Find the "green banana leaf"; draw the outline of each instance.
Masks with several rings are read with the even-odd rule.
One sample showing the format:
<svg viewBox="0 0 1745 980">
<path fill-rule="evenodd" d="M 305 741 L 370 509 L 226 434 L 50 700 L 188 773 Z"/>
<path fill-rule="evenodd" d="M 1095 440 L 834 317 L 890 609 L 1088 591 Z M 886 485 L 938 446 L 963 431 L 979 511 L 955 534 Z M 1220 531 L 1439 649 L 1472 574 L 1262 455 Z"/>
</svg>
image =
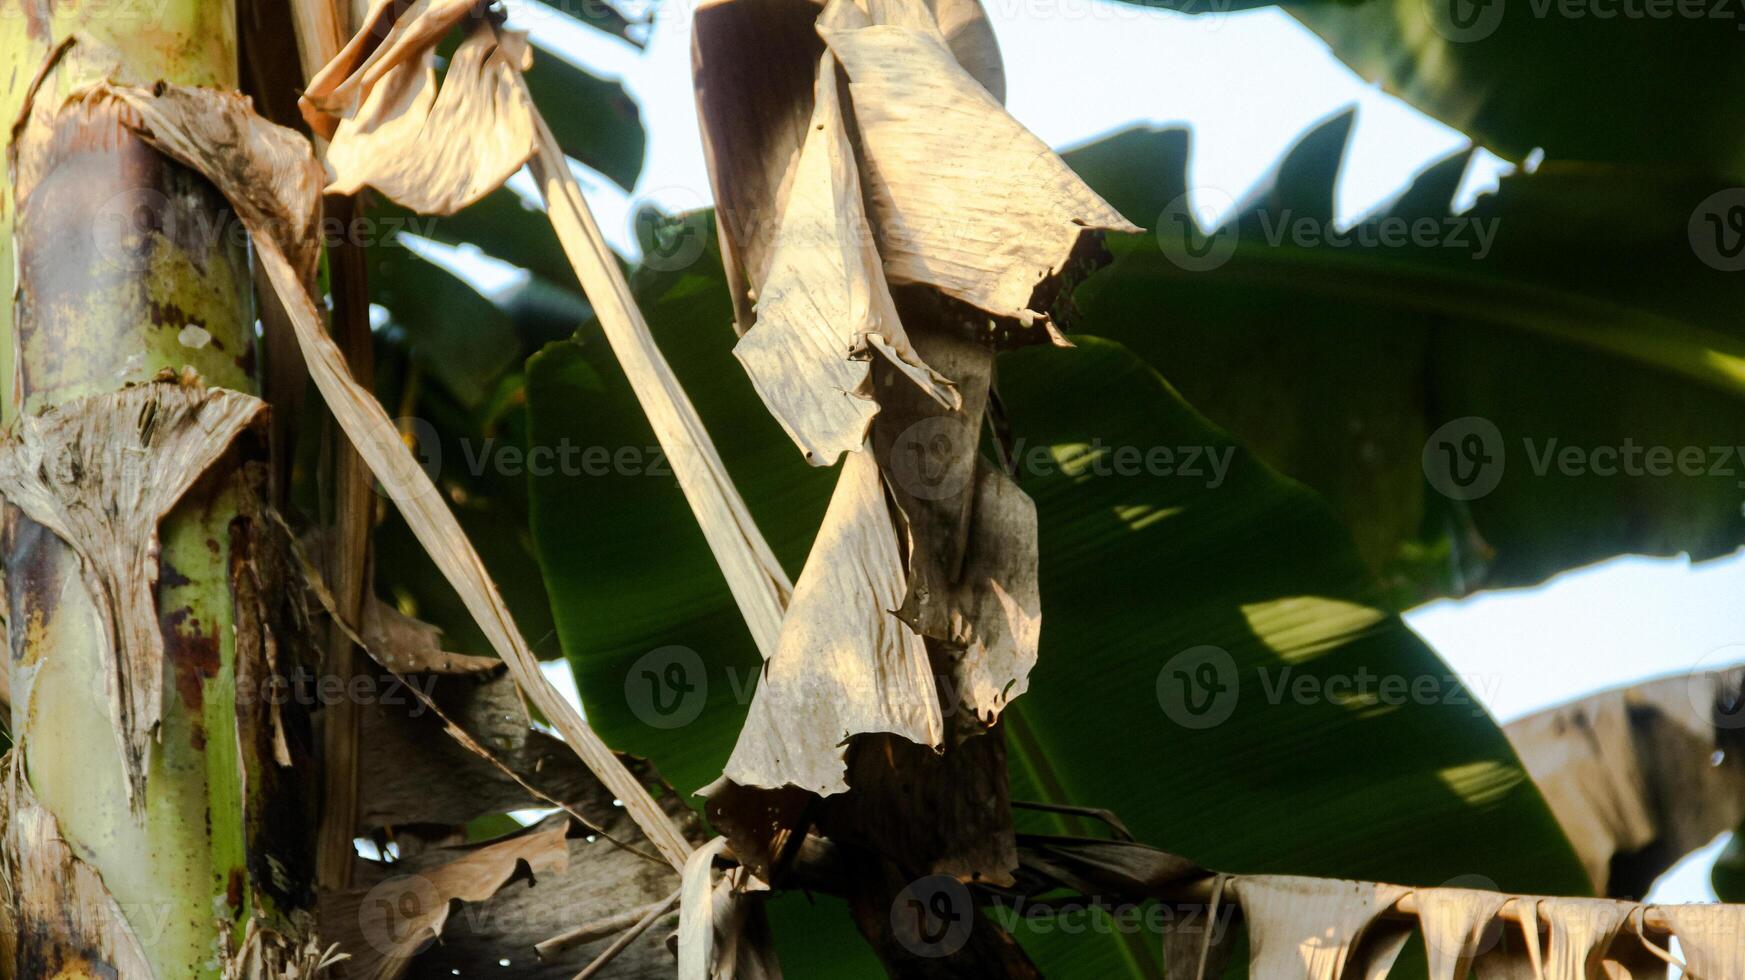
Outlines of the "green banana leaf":
<svg viewBox="0 0 1745 980">
<path fill-rule="evenodd" d="M 1043 647 L 1030 690 L 1008 713 L 1016 795 L 1113 809 L 1141 839 L 1230 870 L 1334 874 L 1428 883 L 1481 874 L 1503 888 L 1578 893 L 1586 887 L 1581 869 L 1499 731 L 1445 665 L 1382 605 L 1344 530 L 1312 492 L 1273 473 L 1187 406 L 1150 367 L 1118 344 L 1086 337 L 1077 351 L 1037 350 L 1002 357 L 999 385 L 1017 442 L 1021 484 L 1038 500 L 1042 533 Z M 573 342 L 550 345 L 528 363 L 530 442 L 577 461 L 531 477 L 532 526 L 562 648 L 575 670 L 589 720 L 614 747 L 651 757 L 684 793 L 716 777 L 732 745 L 755 685 L 758 658 L 675 482 L 646 466 L 653 437 L 596 329 L 588 326 Z M 795 572 L 823 512 L 835 471 L 806 468 L 731 356 L 731 312 L 719 268 L 706 259 L 647 311 L 656 337 L 715 437 L 727 466 L 776 552 Z M 1049 976 L 1154 976 L 1156 936 L 1068 936 L 1026 923 L 1016 929 Z M 1160 448 L 1172 452 L 1169 474 L 1119 475 L 1137 451 L 1140 466 L 1161 467 Z M 1391 689 L 1401 682 L 1428 692 L 1402 701 Z"/>
<path fill-rule="evenodd" d="M 1738 92 L 1745 83 L 1745 13 L 1731 0 L 1696 0 L 1684 3 L 1625 0 L 1300 0 L 1278 4 L 1320 36 L 1359 75 L 1516 162 L 1538 147 L 1551 159 L 1665 167 L 1715 176 L 1715 191 L 1745 175 L 1745 103 L 1733 98 L 1692 98 L 1694 94 Z M 1142 0 L 1143 5 L 1168 7 L 1210 18 L 1271 3 L 1237 0 Z"/>
<path fill-rule="evenodd" d="M 1745 543 L 1740 504 L 1745 461 L 1745 343 L 1735 313 L 1745 302 L 1745 279 L 1715 266 L 1692 233 L 1692 209 L 1710 191 L 1701 181 L 1611 167 L 1547 167 L 1510 178 L 1463 215 L 1449 210 L 1468 156 L 1462 153 L 1431 166 L 1395 201 L 1348 230 L 1332 223 L 1334 182 L 1349 133 L 1349 114 L 1314 129 L 1281 161 L 1275 180 L 1218 229 L 1198 230 L 1186 190 L 1187 134 L 1135 129 L 1065 155 L 1085 179 L 1155 235 L 1111 241 L 1117 261 L 1078 291 L 1082 329 L 1120 340 L 1159 369 L 1193 405 L 1276 468 L 1316 488 L 1350 527 L 1362 554 L 1404 605 L 1428 596 L 1537 583 L 1558 572 L 1624 553 L 1715 558 Z M 1485 482 L 1458 487 L 1458 471 L 1480 459 Z M 1475 435 L 1481 452 L 1465 457 Z"/>
</svg>

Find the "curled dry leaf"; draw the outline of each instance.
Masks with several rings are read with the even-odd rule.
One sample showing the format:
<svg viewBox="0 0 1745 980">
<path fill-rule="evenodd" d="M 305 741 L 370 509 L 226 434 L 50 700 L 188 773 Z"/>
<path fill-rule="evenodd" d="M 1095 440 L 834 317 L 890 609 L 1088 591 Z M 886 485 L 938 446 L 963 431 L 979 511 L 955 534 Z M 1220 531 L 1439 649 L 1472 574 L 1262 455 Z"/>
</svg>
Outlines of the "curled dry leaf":
<svg viewBox="0 0 1745 980">
<path fill-rule="evenodd" d="M 396 0 L 376 0 L 361 30 L 311 82 L 299 105 L 313 130 L 331 140 L 326 161 L 334 179 L 328 191 L 348 195 L 370 185 L 415 212 L 452 215 L 500 186 L 534 155 L 536 132 L 532 103 L 518 77 L 533 57 L 522 33 L 496 30 L 471 0 L 417 0 L 402 10 Z M 435 66 L 435 47 L 452 28 L 471 17 L 472 23 L 438 87 Z"/>
<path fill-rule="evenodd" d="M 846 791 L 843 744 L 853 735 L 888 731 L 923 745 L 939 746 L 945 733 L 934 679 L 922 638 L 903 626 L 891 610 L 900 602 L 903 588 L 902 560 L 886 506 L 882 479 L 869 452 L 848 453 L 837 486 L 783 622 L 775 656 L 767 662 L 749 714 L 725 770 L 725 779 L 742 786 L 775 789 L 789 784 L 823 796 Z"/>
<path fill-rule="evenodd" d="M 61 835 L 55 816 L 35 800 L 13 755 L 5 763 L 10 770 L 6 778 L 4 858 L 11 920 L 17 942 L 10 963 L 32 964 L 53 976 L 95 976 L 150 977 L 151 968 L 127 917 L 94 868 L 78 858 Z"/>
<path fill-rule="evenodd" d="M 362 26 L 328 64 L 312 77 L 298 105 L 311 130 L 323 138 L 332 139 L 341 119 L 355 113 L 382 81 L 410 66 L 425 67 L 429 52 L 477 7 L 476 0 L 416 0 L 402 7 L 403 0 L 374 0 L 364 17 Z"/>
<path fill-rule="evenodd" d="M 1745 693 L 1745 666 L 1728 669 L 1664 678 L 1631 687 L 1614 689 L 1520 719 L 1505 726 L 1505 732 L 1602 894 L 1637 898 L 1674 862 L 1745 820 L 1745 743 L 1731 722 Z"/>
<path fill-rule="evenodd" d="M 156 605 L 158 525 L 164 515 L 265 408 L 261 400 L 227 389 L 203 389 L 192 383 L 161 381 L 72 401 L 40 415 L 21 417 L 0 452 L 0 493 L 32 519 L 52 531 L 76 551 L 89 591 L 102 622 L 106 691 L 122 749 L 130 804 L 143 808 L 147 754 L 161 718 L 164 646 Z"/>
<path fill-rule="evenodd" d="M 411 972 L 419 977 L 477 976 L 501 973 L 523 980 L 571 980 L 626 936 L 626 932 L 652 915 L 645 932 L 628 938 L 594 976 L 622 980 L 673 977 L 675 961 L 664 937 L 677 923 L 677 910 L 669 908 L 681 880 L 672 868 L 647 861 L 605 840 L 572 833 L 564 841 L 569 856 L 566 869 L 539 875 L 530 884 L 510 886 L 450 917 L 439 944 L 421 953 Z M 621 808 L 611 807 L 611 794 L 597 783 L 579 806 L 590 814 L 599 814 L 608 833 L 626 837 L 635 827 Z M 371 865 L 358 876 L 373 881 L 444 861 L 451 848 L 437 848 L 390 865 Z M 701 841 L 701 827 L 681 797 L 664 788 L 659 802 L 684 827 L 690 840 Z M 618 925 L 575 936 L 577 928 L 599 924 L 617 919 Z M 555 944 L 547 941 L 566 936 L 573 938 Z M 511 960 L 510 969 L 501 967 L 503 958 Z"/>
<path fill-rule="evenodd" d="M 955 407 L 960 403 L 952 383 L 923 364 L 906 336 L 887 287 L 862 204 L 861 188 L 839 98 L 835 60 L 826 53 L 819 62 L 812 123 L 794 171 L 767 275 L 756 302 L 759 320 L 734 349 L 769 410 L 813 465 L 827 465 L 861 446 L 877 409 L 867 359 L 877 350 L 894 369 L 943 405 Z"/>
<path fill-rule="evenodd" d="M 496 32 L 488 22 L 477 21 L 455 53 L 438 89 L 432 50 L 384 75 L 357 109 L 339 123 L 325 158 L 333 179 L 328 193 L 354 194 L 368 185 L 418 213 L 450 215 L 498 188 L 526 163 L 534 151 L 535 130 L 531 100 L 515 78 L 531 64 L 531 51 L 522 32 Z"/>
<path fill-rule="evenodd" d="M 337 941 L 349 955 L 348 975 L 363 980 L 394 980 L 404 974 L 411 959 L 443 934 L 453 902 L 482 903 L 513 882 L 561 872 L 568 867 L 569 852 L 565 839 L 569 823 L 564 819 L 477 847 L 437 849 L 441 863 L 423 863 L 403 869 L 396 865 L 388 876 L 365 887 L 323 895 L 319 907 L 322 934 Z"/>
<path fill-rule="evenodd" d="M 129 88 L 118 93 L 141 108 L 141 134 L 162 150 L 205 175 L 232 202 L 250 232 L 260 264 L 290 320 L 310 374 L 344 432 L 404 516 L 410 528 L 458 594 L 518 684 L 595 773 L 618 796 L 659 851 L 675 868 L 682 865 L 691 848 L 651 797 L 544 676 L 477 553 L 372 393 L 353 380 L 341 352 L 324 330 L 309 278 L 302 277 L 286 255 L 319 246 L 316 240 L 286 242 L 277 236 L 318 223 L 319 191 L 305 180 L 276 179 L 269 171 L 280 166 L 303 173 L 315 166 L 311 150 L 301 138 L 254 115 L 245 101 L 163 84 L 156 93 Z M 206 123 L 190 116 L 197 110 L 231 115 L 222 125 L 245 136 L 223 144 L 199 145 L 196 135 Z M 289 193 L 266 199 L 239 185 L 265 169 L 272 186 L 311 190 L 307 196 Z M 295 216 L 262 210 L 269 205 L 304 208 Z M 301 145 L 301 157 L 280 158 L 280 149 L 289 145 Z"/>
<path fill-rule="evenodd" d="M 1009 116 L 996 98 L 961 66 L 923 0 L 880 0 L 867 15 L 850 0 L 831 0 L 819 21 L 819 31 L 848 74 L 863 156 L 863 173 L 886 272 L 892 282 L 925 284 L 993 315 L 1027 324 L 1047 315 L 1064 288 L 1070 267 L 1095 245 L 1098 230 L 1139 231 L 1081 181 L 1050 148 Z"/>
</svg>

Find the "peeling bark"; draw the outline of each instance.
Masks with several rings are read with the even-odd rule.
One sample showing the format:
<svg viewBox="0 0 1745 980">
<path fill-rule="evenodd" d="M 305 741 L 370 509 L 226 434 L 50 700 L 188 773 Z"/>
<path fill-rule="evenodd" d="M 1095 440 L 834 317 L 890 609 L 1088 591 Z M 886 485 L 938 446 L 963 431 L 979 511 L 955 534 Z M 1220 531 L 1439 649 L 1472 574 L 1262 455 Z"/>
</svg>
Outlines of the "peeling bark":
<svg viewBox="0 0 1745 980">
<path fill-rule="evenodd" d="M 235 392 L 164 381 L 81 399 L 36 417 L 25 416 L 0 451 L 0 492 L 36 522 L 54 531 L 76 551 L 104 626 L 106 675 L 104 682 L 125 755 L 130 801 L 142 808 L 146 774 L 146 756 L 162 716 L 165 637 L 160 628 L 154 588 L 158 578 L 158 522 L 264 408 L 258 399 Z M 179 666 L 189 663 L 185 655 L 174 659 Z"/>
</svg>

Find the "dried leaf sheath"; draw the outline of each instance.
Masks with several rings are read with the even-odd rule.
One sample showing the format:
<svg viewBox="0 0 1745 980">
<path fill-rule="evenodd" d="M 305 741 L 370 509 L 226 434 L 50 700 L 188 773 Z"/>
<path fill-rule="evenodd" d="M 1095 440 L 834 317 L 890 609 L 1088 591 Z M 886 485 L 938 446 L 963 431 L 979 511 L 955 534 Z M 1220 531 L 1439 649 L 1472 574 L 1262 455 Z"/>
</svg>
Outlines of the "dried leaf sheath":
<svg viewBox="0 0 1745 980">
<path fill-rule="evenodd" d="M 142 808 L 148 752 L 162 716 L 164 646 L 156 605 L 158 525 L 165 514 L 265 408 L 260 399 L 227 389 L 204 389 L 166 381 L 76 400 L 37 417 L 23 416 L 0 453 L 0 493 L 38 523 L 52 530 L 75 550 L 103 624 L 106 693 L 123 750 L 130 804 Z"/>
<path fill-rule="evenodd" d="M 812 120 L 787 196 L 767 279 L 760 285 L 757 323 L 734 349 L 769 410 L 813 465 L 831 465 L 842 452 L 859 449 L 877 410 L 867 360 L 875 350 L 939 403 L 954 407 L 961 402 L 949 381 L 923 363 L 908 341 L 884 278 L 862 203 L 861 188 L 841 106 L 834 58 L 826 53 L 819 63 Z"/>
<path fill-rule="evenodd" d="M 319 172 L 306 142 L 294 133 L 261 120 L 240 97 L 196 89 L 160 85 L 162 96 L 136 89 L 113 88 L 141 113 L 141 134 L 160 149 L 202 173 L 230 199 L 250 231 L 259 260 L 291 320 L 312 377 L 348 437 L 404 515 L 413 532 L 456 591 L 517 682 L 601 780 L 617 794 L 662 855 L 679 868 L 691 849 L 646 791 L 544 677 L 477 554 L 376 399 L 351 378 L 341 353 L 324 331 L 309 281 L 286 256 L 287 249 L 302 252 L 315 244 L 314 240 L 281 239 L 275 233 L 306 226 L 318 207 L 319 185 L 309 174 Z M 202 140 L 203 128 L 223 128 L 236 135 L 228 141 Z M 272 197 L 257 196 L 249 189 L 260 179 L 280 192 Z M 303 173 L 303 179 L 284 179 L 287 173 Z"/>
<path fill-rule="evenodd" d="M 13 768 L 4 776 L 4 859 L 11 926 L 20 945 L 16 952 L 25 964 L 56 971 L 55 976 L 95 976 L 150 977 L 153 972 L 130 921 L 93 867 L 78 858 L 63 838 L 55 816 L 35 800 L 22 773 Z M 77 955 L 77 962 L 42 963 L 44 954 Z M 5 764 L 16 768 L 19 757 L 9 754 Z"/>
<path fill-rule="evenodd" d="M 944 732 L 939 701 L 924 642 L 892 613 L 903 593 L 903 568 L 877 465 L 868 451 L 848 453 L 829 508 L 796 587 L 774 656 L 768 661 L 749 714 L 724 773 L 735 784 L 773 789 L 792 784 L 822 796 L 846 791 L 843 755 L 849 737 L 876 732 L 892 732 L 919 744 L 938 747 Z"/>
</svg>

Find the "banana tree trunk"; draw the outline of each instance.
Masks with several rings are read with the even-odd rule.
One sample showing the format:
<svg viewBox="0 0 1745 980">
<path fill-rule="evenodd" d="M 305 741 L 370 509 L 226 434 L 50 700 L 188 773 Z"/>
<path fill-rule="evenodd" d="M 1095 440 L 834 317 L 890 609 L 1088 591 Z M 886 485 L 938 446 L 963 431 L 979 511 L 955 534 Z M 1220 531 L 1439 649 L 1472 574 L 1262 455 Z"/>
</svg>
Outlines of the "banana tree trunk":
<svg viewBox="0 0 1745 980">
<path fill-rule="evenodd" d="M 277 681 L 294 643 L 273 621 L 287 591 L 275 579 L 274 524 L 263 517 L 264 426 L 215 431 L 219 417 L 259 418 L 256 393 L 255 321 L 246 237 L 214 187 L 141 142 L 116 103 L 67 98 L 81 82 L 111 70 L 123 82 L 236 86 L 235 10 L 233 0 L 154 0 L 150 3 L 23 0 L 23 15 L 0 19 L 0 50 L 13 80 L 0 107 L 9 121 L 31 111 L 14 138 L 0 231 L 8 248 L 0 272 L 14 297 L 0 341 L 0 379 L 9 458 L 30 463 L 23 431 L 36 422 L 43 461 L 5 473 L 4 558 L 13 752 L 8 773 L 7 869 L 17 883 L 6 918 L 16 976 L 143 974 L 166 978 L 278 976 L 311 956 L 311 823 L 307 815 L 307 726 Z M 156 496 L 167 510 L 131 528 L 118 515 Z M 185 449 L 164 473 L 150 465 L 180 438 Z M 149 476 L 132 486 L 123 477 L 133 465 Z M 39 500 L 26 487 L 49 486 Z"/>
</svg>

